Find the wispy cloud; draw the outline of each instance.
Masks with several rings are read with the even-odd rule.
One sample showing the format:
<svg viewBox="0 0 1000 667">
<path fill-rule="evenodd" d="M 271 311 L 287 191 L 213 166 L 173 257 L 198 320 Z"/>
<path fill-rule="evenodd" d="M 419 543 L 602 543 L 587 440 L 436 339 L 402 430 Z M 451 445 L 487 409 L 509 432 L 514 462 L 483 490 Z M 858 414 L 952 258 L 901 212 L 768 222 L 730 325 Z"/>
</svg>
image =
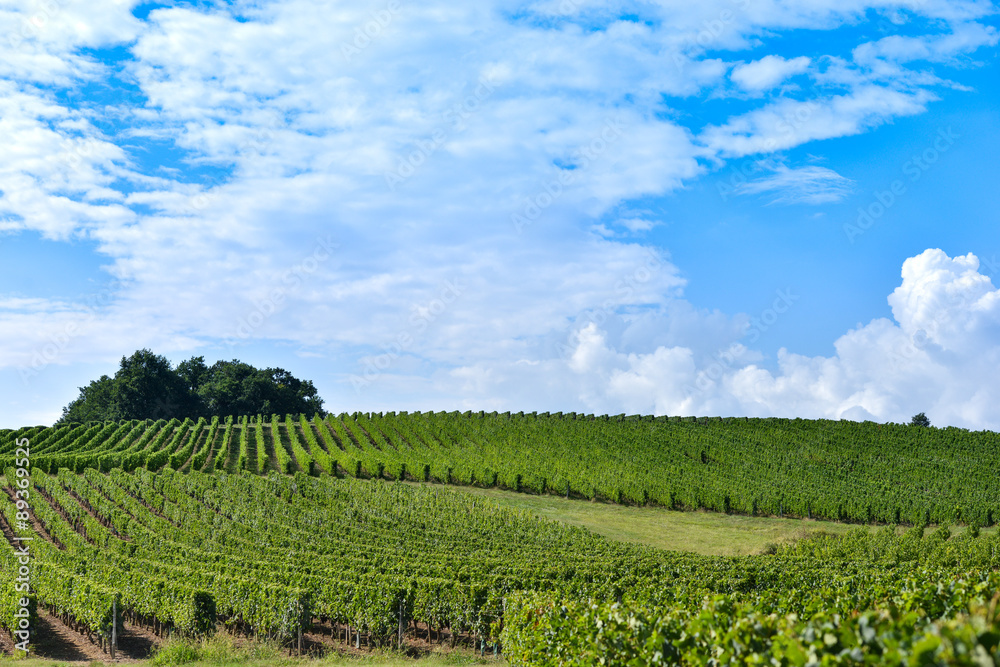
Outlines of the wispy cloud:
<svg viewBox="0 0 1000 667">
<path fill-rule="evenodd" d="M 782 165 L 777 165 L 770 174 L 738 184 L 734 189 L 734 194 L 751 195 L 768 195 L 771 204 L 825 204 L 842 200 L 852 192 L 852 181 L 825 167 L 811 166 L 792 168 Z"/>
</svg>

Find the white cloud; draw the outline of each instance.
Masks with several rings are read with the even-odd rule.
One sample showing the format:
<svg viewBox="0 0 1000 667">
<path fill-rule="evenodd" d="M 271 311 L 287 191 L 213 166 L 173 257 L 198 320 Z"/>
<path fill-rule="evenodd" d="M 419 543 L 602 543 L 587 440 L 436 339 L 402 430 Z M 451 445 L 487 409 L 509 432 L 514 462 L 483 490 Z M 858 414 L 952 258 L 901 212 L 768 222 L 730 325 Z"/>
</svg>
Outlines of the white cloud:
<svg viewBox="0 0 1000 667">
<path fill-rule="evenodd" d="M 658 225 L 657 221 L 648 219 L 643 217 L 630 217 L 617 220 L 616 223 L 625 227 L 631 232 L 636 233 L 649 231 Z"/>
<path fill-rule="evenodd" d="M 938 249 L 907 260 L 902 267 L 903 284 L 888 298 L 894 317 L 906 333 L 921 340 L 923 345 L 929 345 L 948 353 L 963 353 L 984 350 L 997 343 L 1000 332 L 1000 292 L 995 289 L 989 277 L 979 272 L 980 262 L 973 254 L 951 258 Z"/>
<path fill-rule="evenodd" d="M 897 117 L 921 112 L 934 96 L 929 90 L 876 85 L 858 67 L 849 93 L 798 100 L 781 99 L 707 128 L 698 136 L 661 112 L 662 94 L 692 96 L 723 83 L 727 66 L 720 58 L 700 59 L 702 51 L 746 48 L 775 29 L 829 29 L 862 16 L 869 6 L 886 12 L 910 5 L 905 2 L 732 3 L 728 0 L 679 6 L 537 2 L 518 8 L 545 21 L 512 19 L 513 5 L 404 5 L 390 13 L 383 5 L 342 7 L 304 0 L 247 5 L 239 21 L 227 11 L 172 7 L 154 9 L 146 22 L 132 16 L 133 1 L 53 3 L 41 19 L 21 3 L 0 4 L 0 23 L 14 33 L 34 20 L 41 25 L 11 50 L 35 59 L 10 61 L 6 74 L 16 80 L 74 87 L 86 82 L 115 85 L 110 68 L 79 48 L 127 46 L 133 56 L 116 75 L 137 84 L 146 105 L 115 109 L 125 126 L 115 141 L 97 131 L 90 120 L 112 110 L 56 104 L 52 95 L 20 86 L 20 108 L 3 117 L 22 121 L 4 134 L 19 137 L 3 174 L 21 200 L 0 202 L 13 221 L 8 227 L 40 230 L 57 238 L 84 231 L 97 236 L 120 265 L 137 265 L 129 239 L 179 228 L 179 217 L 205 219 L 197 228 L 232 227 L 235 217 L 222 211 L 237 197 L 236 209 L 272 209 L 281 192 L 293 192 L 301 210 L 321 210 L 335 202 L 340 224 L 352 226 L 407 210 L 432 210 L 459 199 L 497 225 L 556 174 L 552 162 L 572 162 L 574 152 L 593 145 L 608 118 L 624 118 L 628 130 L 578 177 L 553 211 L 593 217 L 626 199 L 672 192 L 704 172 L 699 161 L 781 150 L 810 141 L 856 133 Z M 170 169 L 141 176 L 121 146 L 149 136 L 174 143 L 189 163 L 234 169 L 232 184 L 202 187 L 161 177 Z M 924 2 L 916 11 L 929 18 L 954 21 L 953 34 L 935 37 L 938 51 L 967 51 L 990 40 L 991 30 L 971 22 L 989 12 L 979 2 Z M 769 55 L 733 69 L 732 79 L 750 90 L 762 91 L 809 67 L 810 59 Z M 54 168 L 82 140 L 98 147 L 69 178 Z M 422 163 L 395 194 L 385 192 L 385 176 L 412 155 Z M 46 170 L 22 160 L 22 155 L 42 156 Z M 151 206 L 164 220 L 148 217 L 141 204 Z M 492 82 L 487 95 L 477 96 L 484 78 Z M 202 206 L 206 189 L 216 204 Z M 901 48 L 883 40 L 879 49 Z M 630 13 L 647 20 L 623 20 Z"/>
<path fill-rule="evenodd" d="M 724 125 L 707 127 L 699 137 L 711 154 L 727 157 L 735 157 L 786 150 L 811 141 L 854 135 L 882 124 L 895 117 L 914 115 L 924 111 L 928 102 L 936 99 L 935 94 L 927 90 L 903 91 L 887 86 L 859 84 L 851 93 L 824 98 L 804 100 L 780 99 L 757 110 L 729 119 Z"/>
<path fill-rule="evenodd" d="M 0 76 L 41 84 L 69 84 L 72 80 L 103 73 L 104 69 L 94 58 L 78 52 L 79 47 L 99 48 L 111 43 L 126 43 L 135 38 L 141 22 L 130 13 L 139 0 L 57 0 L 29 2 L 18 0 L 2 0 L 0 4 L 0 48 L 5 56 L 0 60 Z"/>
<path fill-rule="evenodd" d="M 687 415 L 793 416 L 836 419 L 871 419 L 881 421 L 906 421 L 915 413 L 925 411 L 935 424 L 995 429 L 1000 427 L 995 407 L 1000 399 L 1000 291 L 980 272 L 978 259 L 973 254 L 952 258 L 934 248 L 904 262 L 901 284 L 889 298 L 895 321 L 880 318 L 849 332 L 835 342 L 835 357 L 805 357 L 781 349 L 776 373 L 759 366 L 752 352 L 735 342 L 740 335 L 717 338 L 714 353 L 705 354 L 704 337 L 697 335 L 641 351 L 622 352 L 606 328 L 592 322 L 572 334 L 566 357 L 533 364 L 480 364 L 453 372 L 455 379 L 477 378 L 477 384 L 460 384 L 468 405 L 478 405 L 482 396 L 505 397 L 497 403 L 507 409 L 530 405 L 533 400 L 558 405 L 583 405 L 594 412 Z M 708 323 L 703 314 L 688 313 L 690 318 Z M 512 386 L 526 387 L 527 396 L 511 391 Z"/>
<path fill-rule="evenodd" d="M 961 54 L 969 54 L 984 46 L 995 46 L 1000 38 L 996 28 L 975 23 L 962 23 L 953 27 L 952 33 L 940 35 L 926 35 L 917 37 L 894 35 L 860 45 L 853 50 L 853 57 L 856 62 L 866 65 L 876 65 L 878 60 L 885 60 L 897 63 L 903 63 L 915 60 L 926 60 L 934 62 L 949 61 Z"/>
<path fill-rule="evenodd" d="M 740 183 L 733 188 L 735 194 L 749 195 L 764 194 L 772 194 L 771 203 L 790 204 L 821 204 L 840 201 L 852 191 L 852 181 L 825 167 L 811 166 L 795 168 L 790 168 L 784 165 L 777 165 L 770 174 Z"/>
<path fill-rule="evenodd" d="M 786 59 L 780 56 L 769 55 L 758 60 L 737 65 L 730 74 L 730 78 L 743 89 L 752 92 L 761 92 L 769 90 L 779 85 L 787 79 L 795 75 L 803 73 L 810 67 L 810 58 L 803 56 L 790 59 Z"/>
<path fill-rule="evenodd" d="M 351 392 L 346 376 L 411 335 L 382 380 L 413 388 L 435 385 L 426 395 L 462 399 L 461 380 L 479 400 L 503 402 L 516 390 L 539 397 L 580 384 L 590 404 L 636 402 L 644 382 L 669 371 L 698 380 L 696 371 L 738 339 L 742 318 L 698 310 L 682 299 L 680 271 L 661 256 L 651 270 L 649 249 L 616 236 L 595 239 L 590 229 L 642 233 L 661 221 L 647 215 L 612 217 L 625 203 L 677 191 L 723 160 L 856 133 L 925 109 L 940 82 L 892 63 L 908 76 L 900 86 L 880 79 L 866 65 L 841 58 L 841 79 L 790 98 L 751 99 L 739 114 L 692 131 L 678 101 L 724 89 L 732 54 L 784 29 L 828 30 L 864 17 L 866 11 L 905 8 L 933 21 L 972 22 L 990 11 L 977 2 L 810 2 L 602 3 L 578 1 L 406 4 L 366 40 L 358 38 L 385 4 L 351 5 L 302 0 L 240 4 L 240 21 L 225 8 L 160 7 L 143 22 L 131 15 L 136 1 L 65 1 L 37 34 L 2 48 L 0 92 L 0 231 L 36 230 L 51 238 L 87 237 L 97 242 L 114 275 L 128 281 L 94 314 L 62 299 L 6 303 L 0 326 L 0 367 L 17 370 L 79 323 L 47 368 L 111 359 L 140 346 L 185 353 L 221 345 L 248 317 L 262 318 L 249 339 L 335 360 L 344 369 L 339 386 Z M 789 169 L 745 187 L 782 198 L 834 197 L 844 182 L 820 168 Z M 763 58 L 733 70 L 733 80 L 753 91 L 769 89 L 820 60 Z M 32 19 L 33 4 L 0 0 L 0 26 L 9 33 Z M 327 235 L 340 247 L 308 274 L 288 280 Z M 575 371 L 550 353 L 571 341 L 581 350 Z M 448 281 L 458 280 L 463 295 L 435 315 Z M 541 210 L 519 234 L 510 217 L 531 204 Z M 407 161 L 410 169 L 393 190 L 385 181 Z M 122 64 L 100 61 L 93 50 L 116 50 Z M 716 399 L 718 408 L 743 406 L 732 392 Z M 218 167 L 215 179 L 203 182 L 192 167 Z M 652 404 L 667 407 L 680 399 L 668 391 Z M 968 27 L 964 43 L 987 42 Z M 968 52 L 970 48 L 942 45 L 937 52 Z M 902 46 L 879 45 L 880 58 Z M 124 88 L 136 102 L 115 99 Z M 277 289 L 282 303 L 268 304 Z"/>
<path fill-rule="evenodd" d="M 0 133 L 5 139 L 0 155 L 0 215 L 7 218 L 0 226 L 4 230 L 35 229 L 49 238 L 64 239 L 75 233 L 103 224 L 113 224 L 136 219 L 135 213 L 123 205 L 124 195 L 113 187 L 116 179 L 124 173 L 125 155 L 121 148 L 100 132 L 80 113 L 72 111 L 54 102 L 52 96 L 30 86 L 21 87 L 9 81 L 0 80 Z"/>
</svg>

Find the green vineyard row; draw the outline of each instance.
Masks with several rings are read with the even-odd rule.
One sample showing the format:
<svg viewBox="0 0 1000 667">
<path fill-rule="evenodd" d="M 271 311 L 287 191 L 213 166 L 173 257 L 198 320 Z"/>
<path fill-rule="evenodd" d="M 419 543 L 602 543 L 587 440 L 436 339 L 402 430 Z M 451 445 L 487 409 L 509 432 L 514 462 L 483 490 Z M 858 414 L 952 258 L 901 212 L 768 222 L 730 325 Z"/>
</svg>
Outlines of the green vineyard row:
<svg viewBox="0 0 1000 667">
<path fill-rule="evenodd" d="M 453 413 L 359 413 L 313 418 L 275 415 L 192 421 L 142 421 L 78 424 L 0 431 L 0 460 L 13 464 L 16 437 L 32 441 L 32 465 L 45 471 L 96 469 L 210 471 L 323 475 L 470 484 L 617 502 L 756 515 L 794 516 L 867 523 L 923 524 L 949 522 L 991 526 L 1000 518 L 1000 477 L 994 473 L 1000 450 L 998 433 L 843 421 L 771 419 L 711 419 L 563 414 Z"/>
</svg>

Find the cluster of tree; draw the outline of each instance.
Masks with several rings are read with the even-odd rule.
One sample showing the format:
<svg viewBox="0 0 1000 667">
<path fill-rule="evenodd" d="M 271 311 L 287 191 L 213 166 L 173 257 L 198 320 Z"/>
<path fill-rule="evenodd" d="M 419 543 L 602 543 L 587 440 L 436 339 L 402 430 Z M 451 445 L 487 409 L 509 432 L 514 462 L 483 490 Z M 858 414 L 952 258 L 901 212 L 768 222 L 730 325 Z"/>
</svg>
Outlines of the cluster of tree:
<svg viewBox="0 0 1000 667">
<path fill-rule="evenodd" d="M 323 402 L 312 382 L 300 380 L 284 369 L 276 368 L 259 369 L 237 360 L 217 362 L 208 367 L 203 357 L 193 357 L 173 367 L 166 358 L 144 348 L 121 360 L 119 369 L 112 378 L 106 375 L 80 389 L 80 395 L 65 407 L 59 422 L 81 422 L 97 420 L 195 418 L 199 416 L 261 414 L 325 414 L 322 408 Z"/>
</svg>

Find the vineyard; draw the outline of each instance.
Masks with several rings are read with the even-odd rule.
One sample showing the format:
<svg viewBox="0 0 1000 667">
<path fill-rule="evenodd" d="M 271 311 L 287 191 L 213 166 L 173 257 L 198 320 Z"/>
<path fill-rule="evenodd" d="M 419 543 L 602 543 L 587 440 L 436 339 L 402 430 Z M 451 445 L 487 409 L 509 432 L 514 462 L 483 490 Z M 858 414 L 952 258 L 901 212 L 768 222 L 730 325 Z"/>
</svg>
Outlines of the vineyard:
<svg viewBox="0 0 1000 667">
<path fill-rule="evenodd" d="M 275 638 L 288 646 L 400 647 L 413 642 L 459 644 L 519 665 L 666 664 L 1000 664 L 1000 531 L 981 531 L 998 513 L 997 434 L 950 429 L 798 420 L 723 420 L 461 413 L 357 414 L 310 418 L 288 415 L 220 420 L 94 423 L 0 432 L 0 456 L 6 457 L 0 504 L 0 526 L 11 546 L 31 538 L 31 615 L 57 618 L 105 650 L 131 627 L 162 636 L 199 636 L 224 626 L 237 635 Z M 755 556 L 709 557 L 619 543 L 433 483 L 496 487 L 636 504 L 915 525 L 856 530 L 843 537 L 822 535 Z M 18 627 L 17 556 L 5 548 L 0 566 L 0 623 L 11 632 Z M 960 535 L 934 523 L 966 523 Z M 31 472 L 20 464 L 28 440 Z M 21 503 L 27 491 L 30 517 Z"/>
<path fill-rule="evenodd" d="M 474 485 L 624 503 L 768 516 L 791 516 L 864 523 L 922 524 L 947 522 L 991 526 L 1000 518 L 1000 478 L 995 471 L 1000 455 L 1000 434 L 863 422 L 773 419 L 723 419 L 452 412 L 448 413 L 355 413 L 308 420 L 302 416 L 260 416 L 226 420 L 109 422 L 0 431 L 0 456 L 12 465 L 15 437 L 31 439 L 33 466 L 44 471 L 99 469 L 149 470 L 277 472 Z"/>
</svg>

